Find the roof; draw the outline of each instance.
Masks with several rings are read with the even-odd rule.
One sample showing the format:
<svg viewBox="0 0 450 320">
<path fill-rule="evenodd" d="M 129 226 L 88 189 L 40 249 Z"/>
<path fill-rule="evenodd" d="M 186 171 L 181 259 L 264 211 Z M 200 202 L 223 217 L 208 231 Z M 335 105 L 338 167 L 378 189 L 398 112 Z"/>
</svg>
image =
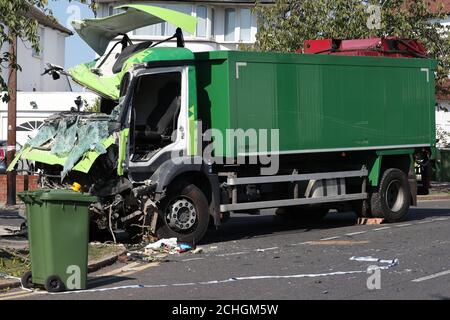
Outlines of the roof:
<svg viewBox="0 0 450 320">
<path fill-rule="evenodd" d="M 450 0 L 437 0 L 434 2 L 430 2 L 429 5 L 430 11 L 433 11 L 431 12 L 436 13 L 438 10 L 439 4 L 442 3 L 443 5 L 443 12 L 449 14 L 450 14 Z"/>
<path fill-rule="evenodd" d="M 59 31 L 63 33 L 70 35 L 68 36 L 73 35 L 73 32 L 59 23 L 55 18 L 46 14 L 42 11 L 34 6 L 30 6 L 30 9 L 24 14 L 31 19 L 36 20 L 39 24 Z"/>
</svg>

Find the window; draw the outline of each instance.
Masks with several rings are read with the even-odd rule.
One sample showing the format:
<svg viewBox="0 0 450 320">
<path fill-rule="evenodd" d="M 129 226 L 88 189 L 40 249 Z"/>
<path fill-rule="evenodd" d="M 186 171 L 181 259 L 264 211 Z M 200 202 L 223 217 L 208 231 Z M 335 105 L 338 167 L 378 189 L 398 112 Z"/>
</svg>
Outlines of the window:
<svg viewBox="0 0 450 320">
<path fill-rule="evenodd" d="M 240 12 L 240 40 L 246 42 L 250 42 L 251 40 L 251 27 L 252 17 L 251 10 L 249 9 L 241 9 Z"/>
<path fill-rule="evenodd" d="M 133 139 L 131 147 L 132 151 L 132 162 L 139 162 L 148 161 L 155 151 L 168 145 L 176 141 L 177 137 L 178 120 L 181 114 L 182 76 L 180 72 L 170 72 L 144 75 L 139 78 L 136 86 L 132 104 L 132 110 L 131 127 Z"/>
<path fill-rule="evenodd" d="M 44 28 L 39 28 L 39 32 L 37 35 L 38 45 L 40 50 L 39 51 L 32 48 L 32 56 L 36 58 L 40 58 L 42 57 L 44 48 L 42 44 L 43 43 L 44 35 Z"/>
<path fill-rule="evenodd" d="M 204 6 L 198 6 L 197 9 L 197 18 L 198 22 L 197 25 L 197 29 L 196 36 L 199 37 L 206 37 L 207 21 L 207 8 Z"/>
<path fill-rule="evenodd" d="M 225 12 L 225 41 L 235 41 L 235 36 L 236 16 L 235 9 L 226 9 Z"/>
<path fill-rule="evenodd" d="M 210 19 L 211 23 L 211 36 L 214 37 L 215 35 L 215 11 L 212 7 L 211 11 L 211 15 Z"/>
<path fill-rule="evenodd" d="M 175 26 L 169 23 L 165 22 L 158 23 L 160 24 L 153 25 L 138 29 L 133 31 L 133 35 L 154 36 L 163 36 L 168 37 L 174 34 L 176 30 Z M 172 4 L 174 5 L 170 5 L 160 6 L 168 9 L 175 10 L 192 16 L 192 5 L 176 4 Z M 185 32 L 185 35 L 189 35 L 189 33 Z"/>
<path fill-rule="evenodd" d="M 171 5 L 164 6 L 168 9 L 174 10 L 188 15 L 192 15 L 193 6 L 192 5 L 178 4 L 175 4 Z M 166 23 L 166 36 L 171 36 L 175 33 L 176 29 L 177 28 L 173 25 L 168 23 Z M 184 32 L 186 36 L 189 36 L 189 33 L 185 32 Z"/>
</svg>

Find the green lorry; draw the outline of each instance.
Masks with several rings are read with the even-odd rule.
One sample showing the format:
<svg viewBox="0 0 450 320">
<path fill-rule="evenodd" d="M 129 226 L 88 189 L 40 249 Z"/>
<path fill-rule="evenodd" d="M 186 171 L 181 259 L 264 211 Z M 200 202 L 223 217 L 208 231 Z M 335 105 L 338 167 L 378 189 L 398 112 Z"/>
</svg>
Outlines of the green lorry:
<svg viewBox="0 0 450 320">
<path fill-rule="evenodd" d="M 64 73 L 101 96 L 101 114 L 73 113 L 53 117 L 17 157 L 34 161 L 41 174 L 41 184 L 46 187 L 69 187 L 74 183 L 102 200 L 91 207 L 91 223 L 94 228 L 114 232 L 124 230 L 133 236 L 154 232 L 160 237 L 176 237 L 183 241 L 199 242 L 210 225 L 218 226 L 234 212 L 254 214 L 265 208 L 276 208 L 279 215 L 321 218 L 331 209 L 355 211 L 360 217 L 380 217 L 390 222 L 402 220 L 411 206 L 416 204 L 416 188 L 415 165 L 426 163 L 433 154 L 435 145 L 434 81 L 435 60 L 411 58 L 359 57 L 303 54 L 221 51 L 194 53 L 184 47 L 181 28 L 193 34 L 195 27 L 193 18 L 168 10 L 149 6 L 129 5 L 121 8 L 126 11 L 104 19 L 91 19 L 75 23 L 75 29 L 102 58 L 66 71 L 53 65 L 48 71 L 56 78 Z M 167 20 L 180 28 L 171 40 L 176 41 L 177 47 L 159 47 L 149 43 L 132 44 L 125 34 L 130 30 Z M 114 54 L 114 48 L 105 54 L 109 41 L 122 46 L 121 54 Z"/>
</svg>

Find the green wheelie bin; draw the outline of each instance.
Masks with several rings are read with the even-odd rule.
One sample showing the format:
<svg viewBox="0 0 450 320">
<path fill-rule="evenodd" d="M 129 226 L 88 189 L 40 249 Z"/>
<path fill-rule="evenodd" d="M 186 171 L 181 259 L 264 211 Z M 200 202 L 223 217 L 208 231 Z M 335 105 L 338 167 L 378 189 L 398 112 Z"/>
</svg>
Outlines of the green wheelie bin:
<svg viewBox="0 0 450 320">
<path fill-rule="evenodd" d="M 88 257 L 89 225 L 89 208 L 90 204 L 97 201 L 96 197 L 69 190 L 39 190 L 19 193 L 18 197 L 26 204 L 29 242 L 31 261 L 31 270 L 22 276 L 22 285 L 28 289 L 36 285 L 44 286 L 48 292 L 59 292 L 67 290 L 75 290 L 86 289 Z"/>
</svg>

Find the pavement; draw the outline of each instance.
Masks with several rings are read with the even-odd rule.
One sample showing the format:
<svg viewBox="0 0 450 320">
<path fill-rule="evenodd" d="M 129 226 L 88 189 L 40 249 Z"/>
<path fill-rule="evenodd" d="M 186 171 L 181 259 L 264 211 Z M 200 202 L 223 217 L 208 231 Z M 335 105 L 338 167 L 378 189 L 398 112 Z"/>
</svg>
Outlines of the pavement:
<svg viewBox="0 0 450 320">
<path fill-rule="evenodd" d="M 355 225 L 356 217 L 351 213 L 331 213 L 321 222 L 288 221 L 275 217 L 272 210 L 264 211 L 260 216 L 236 215 L 218 231 L 212 230 L 208 233 L 206 241 L 201 246 L 204 250 L 203 254 L 189 253 L 169 256 L 164 263 L 116 263 L 91 274 L 87 291 L 56 294 L 49 294 L 43 291 L 29 292 L 16 289 L 0 295 L 0 299 L 60 300 L 147 299 L 191 300 L 204 299 L 260 300 L 281 299 L 450 299 L 450 200 L 419 201 L 419 206 L 411 209 L 406 221 L 399 223 L 375 225 Z M 379 261 L 367 261 L 367 257 L 382 259 Z M 373 266 L 382 267 L 375 271 Z"/>
</svg>

